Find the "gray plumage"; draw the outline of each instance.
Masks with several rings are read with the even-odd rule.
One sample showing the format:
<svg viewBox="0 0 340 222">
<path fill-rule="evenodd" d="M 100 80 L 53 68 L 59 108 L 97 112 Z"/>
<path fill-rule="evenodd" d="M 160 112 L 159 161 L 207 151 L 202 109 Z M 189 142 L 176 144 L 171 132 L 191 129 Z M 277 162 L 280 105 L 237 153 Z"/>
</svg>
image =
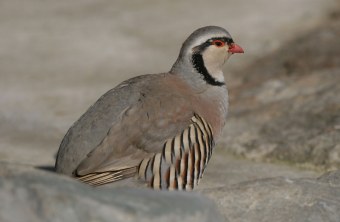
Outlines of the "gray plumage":
<svg viewBox="0 0 340 222">
<path fill-rule="evenodd" d="M 178 58 L 170 72 L 166 73 L 139 76 L 125 81 L 106 93 L 75 122 L 64 137 L 59 149 L 56 162 L 56 171 L 65 174 L 77 177 L 81 180 L 93 185 L 100 185 L 135 176 L 139 176 L 141 180 L 145 180 L 149 186 L 161 189 L 178 189 L 178 177 L 182 181 L 181 173 L 184 165 L 194 171 L 197 178 L 191 182 L 197 184 L 206 166 L 208 156 L 203 156 L 205 149 L 213 149 L 213 142 L 218 139 L 226 120 L 228 105 L 228 96 L 221 67 L 231 54 L 241 52 L 233 49 L 234 44 L 229 33 L 220 27 L 208 26 L 197 30 L 184 42 Z M 174 153 L 172 161 L 167 160 L 166 164 L 165 149 L 168 141 L 179 142 L 178 137 L 193 126 L 199 136 L 192 140 L 190 145 L 184 146 L 182 137 L 182 144 L 174 145 L 171 152 L 183 152 L 180 156 Z M 143 160 L 149 160 L 153 158 L 154 171 L 149 167 L 143 168 L 148 177 L 141 177 L 141 168 Z M 186 158 L 192 166 L 183 162 L 181 170 L 179 164 L 186 151 L 189 154 Z M 177 185 L 170 185 L 170 173 L 176 180 Z M 180 184 L 185 190 L 186 184 Z M 210 148 L 205 144 L 211 144 Z M 211 131 L 210 136 L 208 125 Z M 185 183 L 189 182 L 185 178 Z M 172 180 L 171 184 L 175 184 Z"/>
</svg>

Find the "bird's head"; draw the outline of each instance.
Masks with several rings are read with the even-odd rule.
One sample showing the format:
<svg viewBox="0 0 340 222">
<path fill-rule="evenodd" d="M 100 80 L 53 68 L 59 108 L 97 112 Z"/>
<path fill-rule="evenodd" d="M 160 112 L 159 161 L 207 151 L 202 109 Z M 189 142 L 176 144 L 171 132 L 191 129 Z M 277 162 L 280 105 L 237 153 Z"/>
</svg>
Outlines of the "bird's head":
<svg viewBox="0 0 340 222">
<path fill-rule="evenodd" d="M 220 85 L 224 85 L 224 78 L 222 70 L 223 65 L 230 56 L 235 53 L 243 53 L 244 51 L 239 45 L 235 44 L 230 34 L 224 29 L 220 27 L 214 26 L 207 26 L 196 30 L 189 36 L 183 44 L 181 49 L 180 54 L 173 68 L 178 70 L 178 66 L 182 66 L 182 69 L 188 68 L 188 66 L 193 70 L 201 75 L 202 77 L 208 84 L 220 86 Z"/>
</svg>

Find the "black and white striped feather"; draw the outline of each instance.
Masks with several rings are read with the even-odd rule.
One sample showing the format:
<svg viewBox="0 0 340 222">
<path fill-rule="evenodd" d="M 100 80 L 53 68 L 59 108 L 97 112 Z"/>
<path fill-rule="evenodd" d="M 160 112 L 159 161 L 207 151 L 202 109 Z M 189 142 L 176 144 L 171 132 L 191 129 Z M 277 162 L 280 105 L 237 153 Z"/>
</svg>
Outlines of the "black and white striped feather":
<svg viewBox="0 0 340 222">
<path fill-rule="evenodd" d="M 138 168 L 138 176 L 147 182 L 149 186 L 155 189 L 170 190 L 192 190 L 199 182 L 203 175 L 205 169 L 212 154 L 214 143 L 211 126 L 202 118 L 196 114 L 192 117 L 190 126 L 182 131 L 180 135 L 166 141 L 163 148 L 162 153 L 157 153 L 151 157 L 142 160 Z"/>
</svg>

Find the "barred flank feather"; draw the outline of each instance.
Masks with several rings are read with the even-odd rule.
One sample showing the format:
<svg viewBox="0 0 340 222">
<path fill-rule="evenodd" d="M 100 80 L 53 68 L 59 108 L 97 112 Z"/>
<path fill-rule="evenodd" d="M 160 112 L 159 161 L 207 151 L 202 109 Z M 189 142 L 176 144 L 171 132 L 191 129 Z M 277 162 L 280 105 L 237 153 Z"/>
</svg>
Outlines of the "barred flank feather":
<svg viewBox="0 0 340 222">
<path fill-rule="evenodd" d="M 191 123 L 187 129 L 183 130 L 180 135 L 166 141 L 164 145 L 161 153 L 158 153 L 151 157 L 142 160 L 138 168 L 138 176 L 147 182 L 149 186 L 155 189 L 182 190 L 192 190 L 199 182 L 203 175 L 204 169 L 205 169 L 212 154 L 212 150 L 214 145 L 212 130 L 210 125 L 202 118 L 196 114 L 191 120 Z"/>
</svg>

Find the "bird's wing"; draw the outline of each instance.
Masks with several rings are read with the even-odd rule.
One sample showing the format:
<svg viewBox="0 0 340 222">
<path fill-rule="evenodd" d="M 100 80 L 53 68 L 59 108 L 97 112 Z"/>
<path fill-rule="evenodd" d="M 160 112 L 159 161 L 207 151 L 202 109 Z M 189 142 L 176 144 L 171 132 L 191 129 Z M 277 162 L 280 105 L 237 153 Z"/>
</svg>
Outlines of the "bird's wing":
<svg viewBox="0 0 340 222">
<path fill-rule="evenodd" d="M 160 150 L 152 155 L 144 158 L 140 158 L 142 155 L 134 159 L 140 164 L 128 167 L 124 164 L 131 156 L 119 159 L 124 162 L 109 165 L 96 172 L 80 176 L 78 179 L 86 183 L 96 186 L 102 185 L 130 177 L 134 176 L 137 172 L 139 178 L 147 182 L 149 186 L 155 189 L 168 189 L 189 190 L 193 189 L 203 175 L 205 168 L 212 154 L 214 143 L 213 135 L 211 127 L 204 119 L 197 114 L 193 115 L 189 125 L 178 134 L 165 142 Z M 120 164 L 125 167 L 118 167 Z"/>
<path fill-rule="evenodd" d="M 87 179 L 91 179 L 91 175 L 97 178 L 99 174 L 110 172 L 112 177 L 108 181 L 114 181 L 131 174 L 131 170 L 137 172 L 137 167 L 142 160 L 162 151 L 163 146 L 165 142 L 179 134 L 190 125 L 194 113 L 190 102 L 179 93 L 175 93 L 171 94 L 160 89 L 151 89 L 159 91 L 157 94 L 146 90 L 140 92 L 140 97 L 137 103 L 126 108 L 112 125 L 107 135 L 96 148 L 92 150 L 76 169 L 76 175 Z M 99 183 L 97 179 L 92 183 Z"/>
</svg>

